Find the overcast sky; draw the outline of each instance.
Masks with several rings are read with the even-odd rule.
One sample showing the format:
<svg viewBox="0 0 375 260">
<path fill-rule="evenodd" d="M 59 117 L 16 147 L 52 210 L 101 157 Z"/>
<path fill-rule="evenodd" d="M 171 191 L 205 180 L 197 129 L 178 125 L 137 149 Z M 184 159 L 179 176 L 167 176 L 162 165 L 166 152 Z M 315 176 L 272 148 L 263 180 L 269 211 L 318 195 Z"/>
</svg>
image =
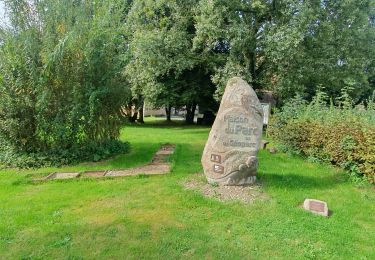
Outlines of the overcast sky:
<svg viewBox="0 0 375 260">
<path fill-rule="evenodd" d="M 0 24 L 3 24 L 5 20 L 4 13 L 4 5 L 3 1 L 0 0 Z"/>
<path fill-rule="evenodd" d="M 0 15 L 3 16 L 3 13 L 4 9 L 3 11 L 4 7 L 4 4 L 1 0 L 0 3 Z"/>
</svg>

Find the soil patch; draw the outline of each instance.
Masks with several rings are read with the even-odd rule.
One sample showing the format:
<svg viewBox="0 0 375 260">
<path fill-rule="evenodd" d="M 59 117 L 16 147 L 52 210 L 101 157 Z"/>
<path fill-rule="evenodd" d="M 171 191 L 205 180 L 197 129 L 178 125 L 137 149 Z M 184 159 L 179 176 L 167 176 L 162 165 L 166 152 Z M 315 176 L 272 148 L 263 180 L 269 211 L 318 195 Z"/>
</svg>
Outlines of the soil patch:
<svg viewBox="0 0 375 260">
<path fill-rule="evenodd" d="M 248 204 L 250 204 L 257 200 L 268 200 L 271 198 L 263 191 L 261 183 L 257 183 L 253 185 L 249 186 L 235 186 L 213 185 L 208 183 L 203 174 L 194 174 L 193 176 L 186 180 L 183 184 L 186 189 L 194 190 L 202 194 L 203 196 L 220 200 L 221 201 L 239 201 Z"/>
</svg>

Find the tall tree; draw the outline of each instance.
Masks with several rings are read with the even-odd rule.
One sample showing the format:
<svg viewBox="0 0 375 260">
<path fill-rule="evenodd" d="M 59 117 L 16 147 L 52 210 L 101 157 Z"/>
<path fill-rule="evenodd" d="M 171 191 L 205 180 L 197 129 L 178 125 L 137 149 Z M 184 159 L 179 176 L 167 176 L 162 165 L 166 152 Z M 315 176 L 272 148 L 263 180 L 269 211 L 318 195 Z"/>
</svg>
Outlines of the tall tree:
<svg viewBox="0 0 375 260">
<path fill-rule="evenodd" d="M 272 89 L 283 98 L 293 97 L 297 92 L 310 98 L 320 86 L 324 86 L 332 96 L 338 96 L 343 88 L 347 87 L 353 89 L 351 94 L 359 99 L 367 96 L 370 91 L 369 78 L 373 74 L 374 66 L 373 62 L 374 58 L 374 25 L 371 19 L 374 15 L 374 0 L 313 1 L 285 0 L 287 1 L 267 0 L 202 0 L 197 11 L 196 21 L 197 35 L 194 40 L 194 47 L 204 52 L 208 60 L 211 60 L 216 72 L 213 78 L 215 82 L 219 87 L 217 93 L 219 97 L 228 78 L 235 75 L 240 76 L 251 82 L 254 87 Z"/>
<path fill-rule="evenodd" d="M 0 116 L 0 138 L 16 150 L 35 152 L 53 149 L 67 149 L 72 146 L 89 142 L 99 142 L 116 139 L 119 135 L 121 120 L 120 109 L 130 92 L 121 71 L 125 65 L 123 57 L 128 48 L 124 44 L 124 24 L 122 23 L 124 6 L 120 1 L 107 0 L 99 2 L 51 0 L 18 0 L 6 2 L 9 11 L 10 27 L 3 29 L 7 32 L 3 43 L 0 47 Z"/>
<path fill-rule="evenodd" d="M 145 0 L 135 1 L 129 14 L 128 24 L 131 29 L 132 39 L 130 45 L 132 57 L 130 62 L 125 71 L 131 80 L 133 92 L 141 93 L 145 98 L 147 102 L 157 106 L 165 106 L 168 112 L 172 106 L 185 106 L 187 110 L 186 120 L 189 124 L 193 122 L 196 105 L 206 98 L 211 98 L 215 87 L 211 84 L 209 67 L 205 66 L 204 62 L 192 48 L 195 35 L 194 16 L 195 7 L 199 1 L 181 1 L 177 0 L 169 1 L 163 0 L 159 1 Z"/>
<path fill-rule="evenodd" d="M 375 27 L 372 18 L 375 13 L 375 2 L 371 0 L 364 0 L 358 1 L 354 0 L 336 1 L 320 0 L 322 1 L 294 1 L 288 7 L 288 11 L 276 23 L 265 28 L 266 37 L 264 42 L 265 52 L 271 62 L 268 71 L 268 80 L 263 81 L 273 86 L 284 98 L 298 92 L 309 98 L 313 96 L 319 87 L 324 87 L 326 92 L 333 97 L 339 97 L 343 89 L 350 92 L 352 98 L 357 102 L 367 99 L 375 89 L 370 80 L 374 73 L 375 47 Z"/>
</svg>

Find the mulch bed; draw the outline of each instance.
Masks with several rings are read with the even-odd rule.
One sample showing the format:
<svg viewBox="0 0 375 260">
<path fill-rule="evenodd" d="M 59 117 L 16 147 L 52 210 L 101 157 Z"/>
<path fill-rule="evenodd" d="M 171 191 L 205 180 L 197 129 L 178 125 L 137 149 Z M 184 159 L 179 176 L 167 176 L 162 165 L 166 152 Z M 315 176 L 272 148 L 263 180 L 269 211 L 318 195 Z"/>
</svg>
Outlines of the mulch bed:
<svg viewBox="0 0 375 260">
<path fill-rule="evenodd" d="M 253 203 L 258 200 L 269 200 L 270 198 L 262 189 L 262 185 L 259 183 L 249 186 L 235 186 L 213 185 L 208 183 L 203 174 L 195 174 L 188 178 L 182 185 L 187 189 L 196 191 L 206 197 L 216 199 L 220 201 L 239 201 L 243 203 L 249 204 Z"/>
</svg>

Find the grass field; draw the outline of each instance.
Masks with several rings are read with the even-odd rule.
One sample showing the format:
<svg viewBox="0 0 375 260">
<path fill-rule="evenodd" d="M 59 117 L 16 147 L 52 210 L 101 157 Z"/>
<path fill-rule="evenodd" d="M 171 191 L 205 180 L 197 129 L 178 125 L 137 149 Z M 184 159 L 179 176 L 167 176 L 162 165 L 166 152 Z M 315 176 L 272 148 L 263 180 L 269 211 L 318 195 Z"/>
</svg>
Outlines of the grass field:
<svg viewBox="0 0 375 260">
<path fill-rule="evenodd" d="M 340 170 L 327 166 L 307 162 L 303 159 L 279 153 L 271 154 L 265 151 L 260 152 L 259 178 L 270 199 L 247 205 L 236 202 L 225 203 L 204 197 L 196 192 L 184 189 L 181 183 L 191 175 L 201 171 L 200 158 L 210 128 L 196 127 L 183 127 L 179 124 L 166 126 L 149 123 L 143 126 L 125 126 L 121 133 L 121 139 L 131 142 L 131 152 L 102 163 L 89 163 L 58 170 L 76 170 L 126 168 L 148 163 L 161 143 L 173 143 L 177 145 L 173 159 L 173 170 L 169 175 L 148 177 L 142 176 L 112 179 L 55 181 L 33 185 L 29 180 L 34 177 L 44 175 L 57 169 L 45 169 L 21 171 L 13 170 L 0 170 L 0 259 L 172 259 L 176 258 L 209 259 L 259 259 L 272 258 L 295 259 L 375 259 L 375 189 L 371 187 L 359 187 L 350 182 Z M 333 214 L 328 218 L 312 215 L 298 207 L 306 197 L 326 200 Z"/>
</svg>

